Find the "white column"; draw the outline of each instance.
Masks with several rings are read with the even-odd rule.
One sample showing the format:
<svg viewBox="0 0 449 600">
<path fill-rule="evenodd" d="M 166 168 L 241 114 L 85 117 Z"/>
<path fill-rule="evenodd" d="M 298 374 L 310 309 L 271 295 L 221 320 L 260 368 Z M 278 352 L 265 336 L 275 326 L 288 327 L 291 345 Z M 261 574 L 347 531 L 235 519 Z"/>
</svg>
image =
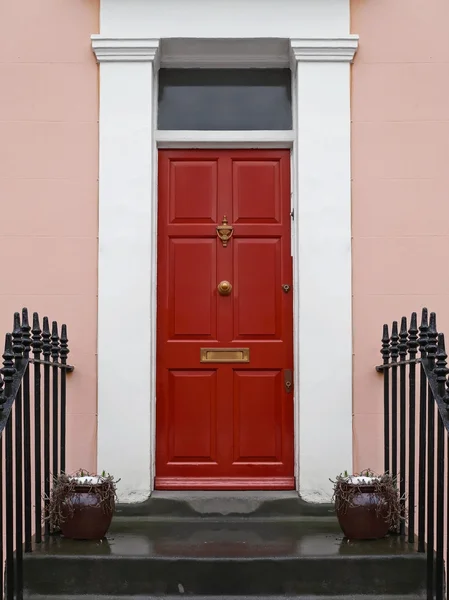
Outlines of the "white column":
<svg viewBox="0 0 449 600">
<path fill-rule="evenodd" d="M 294 263 L 295 305 L 295 352 L 296 389 L 299 394 L 297 460 L 300 495 L 309 502 L 329 502 L 332 486 L 328 479 L 346 470 L 352 471 L 352 345 L 351 236 L 350 65 L 357 47 L 357 35 L 336 39 L 291 40 L 291 46 L 295 87 L 295 115 L 297 138 L 294 155 L 295 167 Z"/>
<path fill-rule="evenodd" d="M 111 39 L 96 35 L 91 37 L 93 49 L 100 64 L 99 263 L 98 304 L 98 470 L 106 470 L 121 480 L 118 491 L 120 502 L 136 502 L 145 500 L 151 492 L 153 479 L 152 451 L 154 423 L 155 387 L 154 366 L 156 326 L 151 317 L 155 315 L 156 263 L 156 205 L 154 178 L 155 151 L 153 117 L 154 76 L 159 41 L 117 38 Z"/>
</svg>

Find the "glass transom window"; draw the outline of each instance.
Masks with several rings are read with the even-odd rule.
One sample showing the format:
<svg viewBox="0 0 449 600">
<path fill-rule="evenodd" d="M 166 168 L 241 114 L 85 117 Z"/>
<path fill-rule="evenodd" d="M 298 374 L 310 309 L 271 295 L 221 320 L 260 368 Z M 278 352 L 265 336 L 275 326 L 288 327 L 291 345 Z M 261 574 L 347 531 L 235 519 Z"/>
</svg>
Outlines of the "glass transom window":
<svg viewBox="0 0 449 600">
<path fill-rule="evenodd" d="M 159 74 L 158 130 L 292 130 L 291 83 L 291 73 L 289 69 L 160 69 Z"/>
</svg>

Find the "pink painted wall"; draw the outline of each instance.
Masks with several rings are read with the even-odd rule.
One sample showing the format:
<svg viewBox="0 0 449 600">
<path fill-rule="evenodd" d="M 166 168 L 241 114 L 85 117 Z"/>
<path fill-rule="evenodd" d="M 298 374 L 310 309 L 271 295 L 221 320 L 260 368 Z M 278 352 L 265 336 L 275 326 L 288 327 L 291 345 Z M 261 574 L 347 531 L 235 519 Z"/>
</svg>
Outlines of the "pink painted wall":
<svg viewBox="0 0 449 600">
<path fill-rule="evenodd" d="M 382 380 L 373 368 L 381 359 L 379 352 L 383 324 L 426 306 L 437 313 L 439 330 L 449 334 L 449 278 L 444 270 L 438 272 L 437 265 L 447 265 L 449 261 L 449 102 L 449 39 L 447 32 L 449 5 L 446 0 L 352 0 L 352 32 L 360 35 L 360 44 L 352 73 L 352 160 L 354 363 L 354 449 L 356 470 L 369 467 L 380 470 L 382 466 Z"/>
<path fill-rule="evenodd" d="M 69 376 L 68 433 L 68 469 L 96 469 L 96 350 L 97 256 L 98 98 L 97 67 L 90 45 L 90 35 L 98 30 L 99 9 L 97 0 L 23 0 L 19 2 L 2 2 L 0 8 L 0 197 L 1 201 L 0 226 L 1 287 L 0 292 L 0 336 L 11 329 L 13 312 L 27 306 L 30 310 L 67 324 L 71 351 L 68 359 L 77 369 Z M 76 437 L 82 436 L 82 444 Z"/>
</svg>

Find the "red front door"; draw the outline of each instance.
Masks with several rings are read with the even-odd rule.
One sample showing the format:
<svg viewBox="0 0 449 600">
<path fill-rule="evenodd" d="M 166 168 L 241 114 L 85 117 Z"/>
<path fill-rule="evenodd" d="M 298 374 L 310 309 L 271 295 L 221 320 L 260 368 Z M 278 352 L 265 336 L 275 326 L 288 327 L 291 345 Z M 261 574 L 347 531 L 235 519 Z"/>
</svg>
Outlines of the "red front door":
<svg viewBox="0 0 449 600">
<path fill-rule="evenodd" d="M 292 269 L 290 245 L 290 154 L 288 150 L 164 150 L 159 152 L 158 283 L 156 439 L 156 489 L 294 489 L 294 468 L 293 393 L 288 384 L 293 366 Z"/>
</svg>

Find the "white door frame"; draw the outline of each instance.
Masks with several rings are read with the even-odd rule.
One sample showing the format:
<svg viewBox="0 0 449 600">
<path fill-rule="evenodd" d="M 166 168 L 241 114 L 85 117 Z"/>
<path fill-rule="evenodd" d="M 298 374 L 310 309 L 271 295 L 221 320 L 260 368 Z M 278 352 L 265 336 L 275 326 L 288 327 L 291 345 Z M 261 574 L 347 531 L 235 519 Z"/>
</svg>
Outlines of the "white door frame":
<svg viewBox="0 0 449 600">
<path fill-rule="evenodd" d="M 357 36 L 291 39 L 273 46 L 273 40 L 238 40 L 244 44 L 246 55 L 234 40 L 195 40 L 194 49 L 188 39 L 169 42 L 150 39 L 94 35 L 91 42 L 100 65 L 99 311 L 98 315 L 98 469 L 106 469 L 122 479 L 118 498 L 126 503 L 145 500 L 153 489 L 155 448 L 156 301 L 157 147 L 292 147 L 292 251 L 294 258 L 295 438 L 295 474 L 300 496 L 309 501 L 328 501 L 332 490 L 328 478 L 352 466 L 352 339 L 351 304 L 350 87 L 350 64 L 357 47 Z M 274 66 L 291 65 L 293 77 L 294 132 L 156 132 L 155 109 L 158 65 L 205 66 L 213 67 Z M 324 355 L 323 344 L 334 349 L 329 360 Z"/>
</svg>

